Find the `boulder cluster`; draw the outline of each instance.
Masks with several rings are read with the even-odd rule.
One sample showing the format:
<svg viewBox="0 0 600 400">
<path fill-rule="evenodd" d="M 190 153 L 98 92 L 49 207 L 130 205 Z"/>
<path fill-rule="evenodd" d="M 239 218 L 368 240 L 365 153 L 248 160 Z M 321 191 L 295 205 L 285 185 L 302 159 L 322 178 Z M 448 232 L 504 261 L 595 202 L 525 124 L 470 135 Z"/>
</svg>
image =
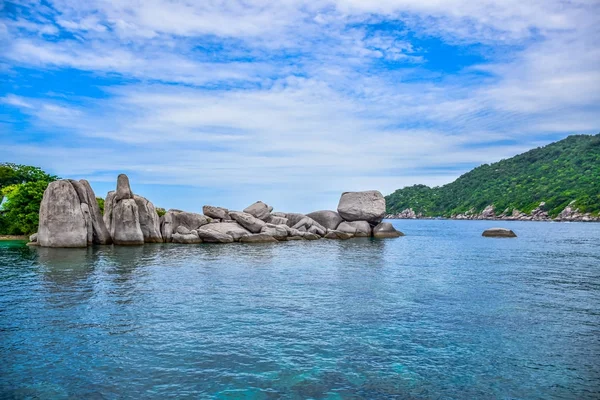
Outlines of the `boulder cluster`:
<svg viewBox="0 0 600 400">
<path fill-rule="evenodd" d="M 37 235 L 31 237 L 38 245 L 46 247 L 83 247 L 92 244 L 139 245 L 146 243 L 170 242 L 183 244 L 240 242 L 245 243 L 272 242 L 293 240 L 344 239 L 359 237 L 392 238 L 404 235 L 388 223 L 382 222 L 385 212 L 385 199 L 379 191 L 346 192 L 341 195 L 337 211 L 325 210 L 313 212 L 309 214 L 273 212 L 273 207 L 258 201 L 241 211 L 235 211 L 220 207 L 205 205 L 202 214 L 172 209 L 159 217 L 153 204 L 143 197 L 133 194 L 127 176 L 122 174 L 118 177 L 116 191 L 108 192 L 103 217 L 88 181 L 61 180 L 50 183 L 44 194 L 40 210 L 40 222 Z"/>
</svg>

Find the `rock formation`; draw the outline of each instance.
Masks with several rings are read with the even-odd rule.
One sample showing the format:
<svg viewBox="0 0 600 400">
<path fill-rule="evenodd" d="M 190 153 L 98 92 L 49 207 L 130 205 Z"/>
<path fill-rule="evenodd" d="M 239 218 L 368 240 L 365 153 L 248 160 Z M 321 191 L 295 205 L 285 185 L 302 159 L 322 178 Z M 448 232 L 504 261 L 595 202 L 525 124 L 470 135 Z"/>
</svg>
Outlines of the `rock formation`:
<svg viewBox="0 0 600 400">
<path fill-rule="evenodd" d="M 501 237 L 510 238 L 517 237 L 517 235 L 511 230 L 504 228 L 492 228 L 485 230 L 482 234 L 482 236 L 487 237 Z"/>
<path fill-rule="evenodd" d="M 260 201 L 254 203 L 242 211 L 231 211 L 225 208 L 205 205 L 201 214 L 172 209 L 159 218 L 154 205 L 147 199 L 132 192 L 127 175 L 122 174 L 118 177 L 116 190 L 108 193 L 105 202 L 104 217 L 100 212 L 95 196 L 88 182 L 63 180 L 50 183 L 40 209 L 40 225 L 38 235 L 32 238 L 31 242 L 50 247 L 84 247 L 90 244 L 140 245 L 144 243 L 172 242 L 185 244 L 210 243 L 257 243 L 296 240 L 316 240 L 322 238 L 346 240 L 355 237 L 373 237 L 381 238 L 402 236 L 390 223 L 380 223 L 385 211 L 385 199 L 378 191 L 356 192 L 345 192 L 339 200 L 338 211 L 322 210 L 307 214 L 274 212 L 272 207 Z"/>
<path fill-rule="evenodd" d="M 373 224 L 380 223 L 384 216 L 386 207 L 385 200 L 381 192 L 372 190 L 374 191 L 352 192 L 347 192 L 343 193 L 340 199 L 337 210 L 340 216 L 346 221 L 366 221 Z"/>
<path fill-rule="evenodd" d="M 100 212 L 95 195 L 88 182 L 84 180 L 80 181 L 70 180 L 59 180 L 50 183 L 44 193 L 40 207 L 37 243 L 43 247 L 85 247 L 91 244 L 111 244 L 111 238 L 102 218 Z"/>
</svg>

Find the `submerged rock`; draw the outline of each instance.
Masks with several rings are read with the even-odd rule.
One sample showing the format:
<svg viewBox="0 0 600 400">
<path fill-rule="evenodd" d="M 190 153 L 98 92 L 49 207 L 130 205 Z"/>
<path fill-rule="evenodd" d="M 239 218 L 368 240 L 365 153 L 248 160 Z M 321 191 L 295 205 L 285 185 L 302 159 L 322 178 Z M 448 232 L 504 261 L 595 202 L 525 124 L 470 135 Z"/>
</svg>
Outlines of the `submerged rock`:
<svg viewBox="0 0 600 400">
<path fill-rule="evenodd" d="M 387 222 L 381 222 L 373 228 L 372 235 L 376 238 L 394 238 L 404 236 L 403 232 L 396 230 L 392 224 Z"/>
<path fill-rule="evenodd" d="M 259 233 L 255 234 L 251 234 L 243 237 L 240 240 L 241 243 L 270 243 L 277 242 L 279 241 L 272 236 L 271 236 L 265 233 Z"/>
<path fill-rule="evenodd" d="M 324 237 L 328 239 L 337 239 L 346 240 L 351 238 L 355 236 L 354 235 L 350 233 L 337 230 L 329 230 L 325 236 Z"/>
<path fill-rule="evenodd" d="M 493 228 L 485 230 L 482 234 L 482 236 L 487 237 L 504 237 L 508 238 L 517 237 L 517 236 L 512 230 L 504 228 Z"/>
<path fill-rule="evenodd" d="M 386 206 L 385 199 L 379 191 L 371 190 L 372 191 L 352 192 L 347 192 L 343 193 L 340 199 L 337 210 L 340 216 L 346 221 L 367 221 L 374 224 L 381 222 L 385 214 L 385 210 Z"/>
</svg>

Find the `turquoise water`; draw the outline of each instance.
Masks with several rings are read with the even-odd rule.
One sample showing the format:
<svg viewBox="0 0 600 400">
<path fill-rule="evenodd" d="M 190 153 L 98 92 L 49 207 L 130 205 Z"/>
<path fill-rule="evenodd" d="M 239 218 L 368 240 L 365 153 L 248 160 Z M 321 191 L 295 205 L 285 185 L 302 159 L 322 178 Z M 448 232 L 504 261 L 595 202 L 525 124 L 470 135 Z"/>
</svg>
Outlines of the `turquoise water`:
<svg viewBox="0 0 600 400">
<path fill-rule="evenodd" d="M 490 399 L 600 399 L 600 224 L 509 222 L 499 224 L 517 231 L 518 239 L 483 239 L 480 232 L 499 223 L 480 221 L 393 221 L 408 236 L 389 240 L 357 239 L 346 241 L 293 242 L 255 245 L 148 245 L 141 247 L 96 247 L 88 249 L 30 249 L 21 242 L 0 242 L 0 398 L 219 398 L 232 399 L 245 398 Z"/>
</svg>

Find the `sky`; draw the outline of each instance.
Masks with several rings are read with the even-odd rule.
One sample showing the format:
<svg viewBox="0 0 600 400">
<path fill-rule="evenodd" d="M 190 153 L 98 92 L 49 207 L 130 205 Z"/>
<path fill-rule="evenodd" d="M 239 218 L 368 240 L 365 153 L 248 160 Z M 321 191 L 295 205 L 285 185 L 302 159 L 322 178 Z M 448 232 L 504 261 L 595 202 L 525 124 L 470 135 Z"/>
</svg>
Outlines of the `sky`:
<svg viewBox="0 0 600 400">
<path fill-rule="evenodd" d="M 200 212 L 204 203 L 240 210 L 258 199 L 274 206 L 276 210 L 305 212 L 336 208 L 341 192 L 377 189 L 385 195 L 410 184 L 443 185 L 480 164 L 494 162 L 575 134 L 600 133 L 600 0 L 328 0 L 230 1 L 106 0 L 0 1 L 0 161 L 38 166 L 64 178 L 89 179 L 98 197 L 115 188 L 118 173 L 127 173 L 134 192 L 149 198 L 156 206 Z"/>
</svg>

